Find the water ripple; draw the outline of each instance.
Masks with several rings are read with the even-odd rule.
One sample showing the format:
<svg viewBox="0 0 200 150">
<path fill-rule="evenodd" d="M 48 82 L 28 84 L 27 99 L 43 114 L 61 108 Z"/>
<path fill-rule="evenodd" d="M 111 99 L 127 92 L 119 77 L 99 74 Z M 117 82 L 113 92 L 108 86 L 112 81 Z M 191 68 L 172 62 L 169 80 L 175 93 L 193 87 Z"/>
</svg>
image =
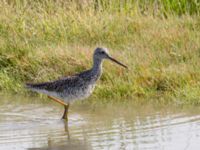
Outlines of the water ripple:
<svg viewBox="0 0 200 150">
<path fill-rule="evenodd" d="M 89 111 L 78 109 L 78 111 L 70 112 L 69 123 L 60 119 L 59 117 L 61 112 L 53 107 L 33 105 L 24 105 L 21 107 L 12 109 L 12 105 L 9 105 L 9 111 L 4 112 L 6 107 L 0 106 L 0 149 L 6 150 L 15 149 L 21 150 L 28 149 L 51 149 L 55 148 L 60 149 L 72 148 L 81 149 L 139 149 L 158 150 L 162 149 L 166 150 L 175 149 L 179 150 L 186 149 L 198 149 L 200 146 L 200 111 L 194 112 L 191 113 L 189 109 L 183 110 L 168 110 L 167 112 L 157 111 L 150 109 L 143 110 L 139 108 L 136 110 L 125 113 L 118 113 L 121 115 L 111 115 L 116 113 L 110 113 L 111 109 L 105 109 L 103 113 L 107 115 L 102 115 L 102 112 L 99 111 L 88 113 Z M 34 109 L 34 113 L 30 111 Z M 145 114 L 144 111 L 148 111 Z"/>
</svg>

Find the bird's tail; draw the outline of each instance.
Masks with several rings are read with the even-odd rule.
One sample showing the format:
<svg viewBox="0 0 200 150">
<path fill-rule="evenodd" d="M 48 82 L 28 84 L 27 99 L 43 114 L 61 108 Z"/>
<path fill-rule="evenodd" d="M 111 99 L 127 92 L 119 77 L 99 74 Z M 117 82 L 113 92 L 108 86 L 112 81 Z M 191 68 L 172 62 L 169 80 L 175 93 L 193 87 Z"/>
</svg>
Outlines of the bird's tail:
<svg viewBox="0 0 200 150">
<path fill-rule="evenodd" d="M 25 85 L 25 89 L 26 88 L 32 91 L 41 93 L 41 90 L 39 85 L 38 84 L 30 83 L 26 83 Z"/>
<path fill-rule="evenodd" d="M 31 83 L 27 83 L 26 82 L 25 87 L 31 90 L 35 90 L 34 91 L 38 89 L 42 88 L 42 84 L 37 84 Z"/>
<path fill-rule="evenodd" d="M 25 87 L 32 90 L 37 90 L 46 89 L 47 84 L 48 85 L 47 81 L 46 83 L 27 83 L 26 82 Z"/>
<path fill-rule="evenodd" d="M 25 88 L 29 88 L 27 89 L 32 88 L 32 84 L 30 83 L 26 83 L 25 86 Z"/>
<path fill-rule="evenodd" d="M 31 83 L 26 83 L 25 85 L 25 89 L 26 88 L 30 90 L 35 91 L 37 89 L 33 86 L 35 85 Z"/>
</svg>

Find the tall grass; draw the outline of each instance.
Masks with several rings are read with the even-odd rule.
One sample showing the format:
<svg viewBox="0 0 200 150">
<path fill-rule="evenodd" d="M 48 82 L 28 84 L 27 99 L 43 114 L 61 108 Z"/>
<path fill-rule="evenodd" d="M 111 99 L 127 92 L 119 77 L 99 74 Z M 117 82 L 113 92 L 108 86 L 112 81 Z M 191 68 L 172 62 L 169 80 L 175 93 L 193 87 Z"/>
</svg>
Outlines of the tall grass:
<svg viewBox="0 0 200 150">
<path fill-rule="evenodd" d="M 11 91 L 19 93 L 24 93 L 24 82 L 37 82 L 51 80 L 64 76 L 72 74 L 88 68 L 92 65 L 91 59 L 94 48 L 98 46 L 104 46 L 109 48 L 111 54 L 129 66 L 129 72 L 109 62 L 105 62 L 104 67 L 104 74 L 93 95 L 93 97 L 104 99 L 112 98 L 117 99 L 130 99 L 136 97 L 161 97 L 165 96 L 180 103 L 200 103 L 200 60 L 200 29 L 199 2 L 195 0 L 188 1 L 184 0 L 169 0 L 171 1 L 157 0 L 146 1 L 128 0 L 124 1 L 114 0 L 107 1 L 99 0 L 82 0 L 78 1 L 50 0 L 37 0 L 33 1 L 29 0 L 4 0 L 0 2 L 0 91 Z"/>
<path fill-rule="evenodd" d="M 123 0 L 125 1 L 117 0 L 112 0 L 108 1 L 102 0 L 93 0 L 95 10 L 112 11 L 112 12 L 115 11 L 126 13 L 137 14 L 147 14 L 151 13 L 154 15 L 165 15 L 165 16 L 173 14 L 176 15 L 181 15 L 188 14 L 192 15 L 195 14 L 199 14 L 200 10 L 200 2 L 197 0 Z"/>
</svg>

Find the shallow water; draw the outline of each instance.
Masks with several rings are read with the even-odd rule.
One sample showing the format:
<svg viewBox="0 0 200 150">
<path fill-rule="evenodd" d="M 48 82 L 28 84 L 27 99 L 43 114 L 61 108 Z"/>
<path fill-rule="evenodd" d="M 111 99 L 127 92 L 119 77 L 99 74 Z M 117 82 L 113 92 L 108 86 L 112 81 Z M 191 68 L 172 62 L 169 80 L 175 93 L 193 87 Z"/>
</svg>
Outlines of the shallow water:
<svg viewBox="0 0 200 150">
<path fill-rule="evenodd" d="M 154 150 L 159 149 L 170 150 L 174 149 L 178 150 L 189 149 L 193 150 L 200 149 L 200 110 L 198 107 L 162 106 L 158 104 L 154 105 L 151 104 L 133 103 L 127 101 L 126 104 L 116 104 L 98 105 L 92 106 L 88 104 L 74 104 L 70 109 L 68 123 L 60 119 L 63 109 L 61 106 L 52 102 L 45 104 L 40 103 L 40 100 L 34 100 L 33 98 L 11 97 L 1 95 L 0 108 L 0 149 L 5 150 L 15 149 L 18 150 L 64 150 L 68 149 L 72 150 L 97 149 L 126 149 L 130 150 L 135 149 L 144 150 L 142 149 Z"/>
</svg>

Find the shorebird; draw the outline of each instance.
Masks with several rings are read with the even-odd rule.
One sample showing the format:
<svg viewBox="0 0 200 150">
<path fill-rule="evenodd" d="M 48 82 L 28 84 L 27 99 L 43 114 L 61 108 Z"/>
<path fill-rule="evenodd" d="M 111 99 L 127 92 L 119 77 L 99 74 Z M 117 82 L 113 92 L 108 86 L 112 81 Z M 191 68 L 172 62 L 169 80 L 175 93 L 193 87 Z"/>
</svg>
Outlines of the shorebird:
<svg viewBox="0 0 200 150">
<path fill-rule="evenodd" d="M 95 87 L 96 83 L 96 82 L 100 77 L 102 73 L 102 63 L 104 59 L 108 59 L 124 67 L 124 69 L 128 67 L 110 56 L 107 48 L 97 48 L 94 50 L 93 59 L 93 65 L 91 69 L 81 72 L 72 76 L 65 77 L 61 79 L 58 80 L 41 83 L 28 83 L 27 82 L 26 87 L 33 91 L 40 93 L 46 94 L 48 97 L 61 104 L 64 105 L 64 112 L 62 118 L 68 120 L 68 110 L 70 103 L 76 100 L 80 100 L 86 98 L 91 95 Z"/>
</svg>

